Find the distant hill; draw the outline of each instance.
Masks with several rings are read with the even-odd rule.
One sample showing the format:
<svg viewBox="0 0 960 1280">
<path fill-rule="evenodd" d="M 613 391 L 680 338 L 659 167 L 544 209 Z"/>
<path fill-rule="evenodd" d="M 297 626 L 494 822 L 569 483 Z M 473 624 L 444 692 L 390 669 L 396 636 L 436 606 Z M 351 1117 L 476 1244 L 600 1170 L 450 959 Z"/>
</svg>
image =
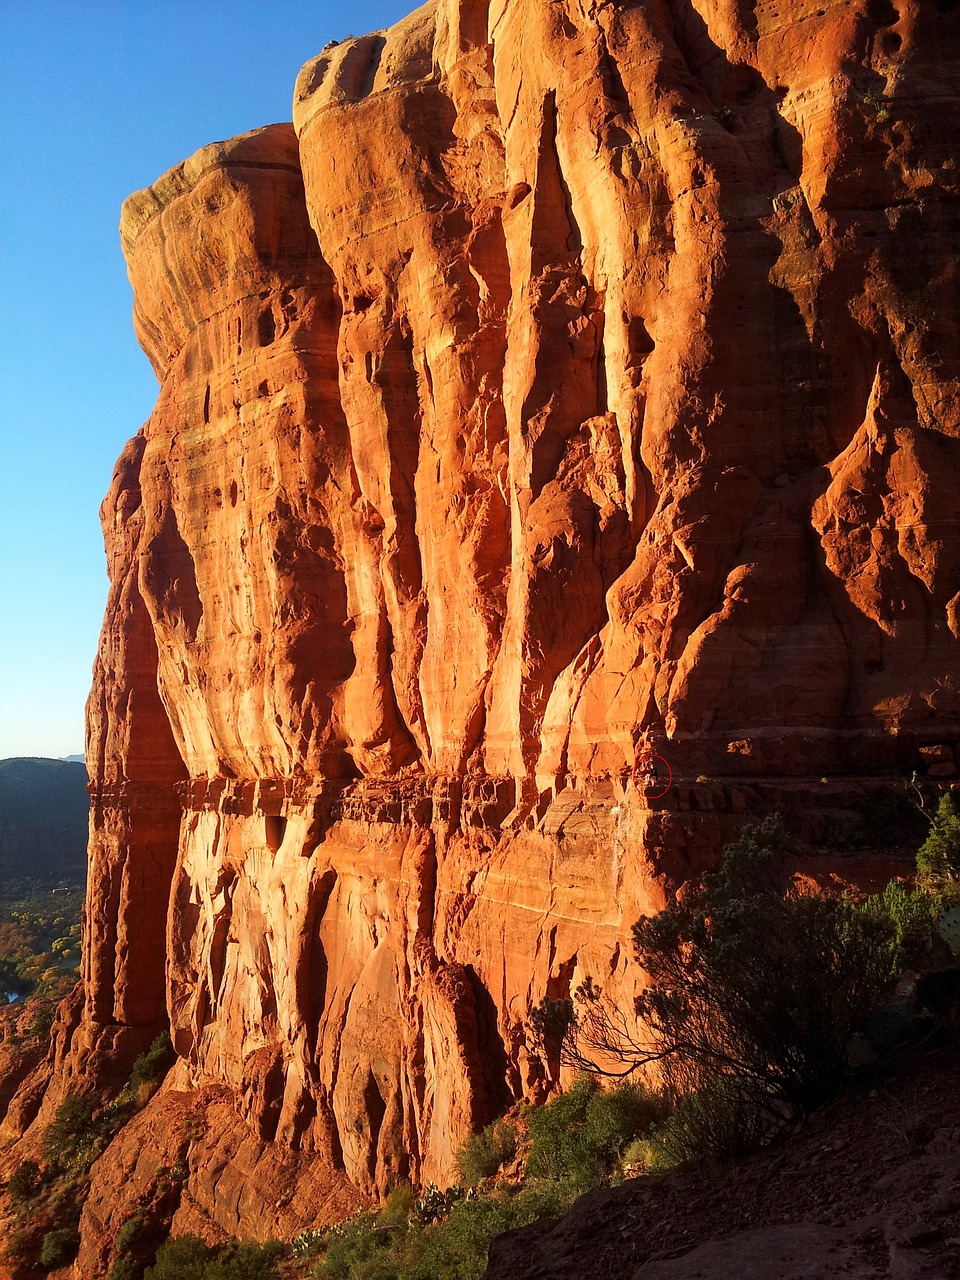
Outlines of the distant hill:
<svg viewBox="0 0 960 1280">
<path fill-rule="evenodd" d="M 85 766 L 79 762 L 39 758 L 13 758 L 0 760 L 0 880 L 28 877 L 33 879 L 82 881 L 85 877 L 89 797 L 86 790 L 87 776 Z"/>
</svg>

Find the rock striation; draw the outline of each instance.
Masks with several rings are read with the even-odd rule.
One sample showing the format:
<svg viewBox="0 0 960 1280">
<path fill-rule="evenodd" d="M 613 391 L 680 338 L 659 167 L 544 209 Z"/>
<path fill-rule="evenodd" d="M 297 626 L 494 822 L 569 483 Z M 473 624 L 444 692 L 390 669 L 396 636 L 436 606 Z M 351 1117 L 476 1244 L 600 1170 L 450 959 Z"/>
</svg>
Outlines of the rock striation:
<svg viewBox="0 0 960 1280">
<path fill-rule="evenodd" d="M 808 795 L 867 796 L 870 776 L 913 769 L 950 782 L 960 762 L 960 343 L 958 339 L 960 11 L 947 0 L 598 0 L 436 0 L 390 30 L 328 46 L 298 77 L 292 121 L 206 148 L 124 204 L 121 232 L 135 294 L 135 328 L 162 385 L 154 414 L 123 454 L 102 512 L 112 585 L 88 715 L 93 808 L 83 988 L 61 1012 L 52 1060 L 14 1096 L 4 1124 L 28 1143 L 69 1088 L 105 1088 L 168 1022 L 179 1061 L 160 1092 L 96 1165 L 76 1275 L 106 1274 L 114 1232 L 177 1160 L 188 1172 L 171 1213 L 175 1230 L 289 1232 L 342 1213 L 400 1179 L 449 1181 L 458 1144 L 515 1097 L 543 1097 L 559 1075 L 524 1033 L 531 1005 L 594 975 L 630 998 L 629 925 L 708 862 L 749 810 Z M 675 785 L 660 801 L 645 800 L 629 776 L 649 752 L 668 759 Z"/>
</svg>

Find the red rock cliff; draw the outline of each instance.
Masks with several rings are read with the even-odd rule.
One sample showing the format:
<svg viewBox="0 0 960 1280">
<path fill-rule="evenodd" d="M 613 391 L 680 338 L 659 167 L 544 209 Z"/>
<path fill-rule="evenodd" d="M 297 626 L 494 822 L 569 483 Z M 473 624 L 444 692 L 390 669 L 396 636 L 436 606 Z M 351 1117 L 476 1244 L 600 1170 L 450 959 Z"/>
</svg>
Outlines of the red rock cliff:
<svg viewBox="0 0 960 1280">
<path fill-rule="evenodd" d="M 164 1088 L 97 1165 L 77 1275 L 98 1274 L 130 1197 L 178 1150 L 190 1167 L 174 1225 L 267 1234 L 335 1215 L 398 1177 L 445 1180 L 462 1137 L 515 1096 L 543 1094 L 556 1077 L 524 1039 L 530 1005 L 592 973 L 629 988 L 625 942 L 633 919 L 708 860 L 768 780 L 922 768 L 921 747 L 947 777 L 960 731 L 960 349 L 957 302 L 960 13 L 949 0 L 779 0 L 438 1 L 388 31 L 328 47 L 301 71 L 288 124 L 206 148 L 125 204 L 122 226 L 140 337 L 162 384 L 156 411 L 123 456 L 103 513 L 113 583 L 89 713 L 94 810 L 83 1001 L 64 1009 L 40 1124 L 73 1080 L 102 1082 L 169 1020 L 179 1062 Z M 623 780 L 646 749 L 668 756 L 678 780 L 663 804 L 649 805 Z M 36 1116 L 45 1076 L 15 1097 L 6 1124 L 19 1132 Z M 182 1115 L 200 1106 L 206 1134 L 182 1139 Z"/>
</svg>

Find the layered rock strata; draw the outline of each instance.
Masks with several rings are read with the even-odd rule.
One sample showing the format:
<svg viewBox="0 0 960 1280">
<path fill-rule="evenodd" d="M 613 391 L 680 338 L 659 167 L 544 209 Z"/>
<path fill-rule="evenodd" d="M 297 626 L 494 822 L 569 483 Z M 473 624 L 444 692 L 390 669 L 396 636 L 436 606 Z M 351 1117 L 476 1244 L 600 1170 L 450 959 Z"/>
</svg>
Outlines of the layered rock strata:
<svg viewBox="0 0 960 1280">
<path fill-rule="evenodd" d="M 748 810 L 831 777 L 917 770 L 955 777 L 960 729 L 960 348 L 957 313 L 960 16 L 951 0 L 680 0 L 580 5 L 572 0 L 438 0 L 388 31 L 327 47 L 298 78 L 293 121 L 206 148 L 125 204 L 122 225 L 140 339 L 162 383 L 156 412 L 124 453 L 103 511 L 112 587 L 88 717 L 94 806 L 83 994 L 63 1015 L 36 1131 L 69 1086 L 102 1083 L 168 1020 L 179 1062 L 158 1097 L 97 1165 L 77 1274 L 99 1274 L 130 1201 L 179 1158 L 188 1167 L 173 1226 L 264 1235 L 334 1216 L 399 1179 L 448 1181 L 459 1142 L 514 1098 L 543 1096 L 558 1076 L 524 1032 L 531 1004 L 592 974 L 629 999 L 629 924 L 711 860 Z M 645 800 L 629 773 L 651 751 L 668 760 L 676 782 L 662 802 Z M 13 1100 L 7 1128 L 29 1126 L 42 1096 L 37 1080 Z M 169 1119 L 204 1103 L 204 1136 Z"/>
</svg>

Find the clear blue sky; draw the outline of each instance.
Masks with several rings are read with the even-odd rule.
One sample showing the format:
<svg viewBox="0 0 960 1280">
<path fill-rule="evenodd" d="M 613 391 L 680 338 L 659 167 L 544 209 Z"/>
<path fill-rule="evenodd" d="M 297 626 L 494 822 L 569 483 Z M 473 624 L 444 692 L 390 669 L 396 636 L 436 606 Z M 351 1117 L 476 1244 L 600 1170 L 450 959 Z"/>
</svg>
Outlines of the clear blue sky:
<svg viewBox="0 0 960 1280">
<path fill-rule="evenodd" d="M 19 755 L 63 756 L 83 750 L 83 709 L 107 590 L 98 509 L 123 444 L 150 414 L 158 387 L 132 334 L 130 291 L 116 231 L 122 199 L 209 142 L 288 118 L 298 68 L 329 40 L 388 26 L 416 6 L 416 0 L 354 0 L 350 5 L 314 0 L 0 0 L 0 471 L 0 758 Z"/>
</svg>

